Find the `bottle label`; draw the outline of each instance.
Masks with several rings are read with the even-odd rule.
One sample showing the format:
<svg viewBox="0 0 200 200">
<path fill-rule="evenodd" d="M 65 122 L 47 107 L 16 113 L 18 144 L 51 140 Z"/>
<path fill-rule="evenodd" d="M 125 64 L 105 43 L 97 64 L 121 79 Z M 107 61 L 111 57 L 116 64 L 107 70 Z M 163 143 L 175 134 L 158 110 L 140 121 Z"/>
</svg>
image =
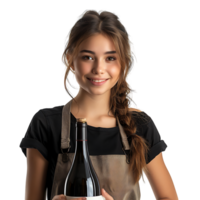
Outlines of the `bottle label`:
<svg viewBox="0 0 200 200">
<path fill-rule="evenodd" d="M 105 197 L 104 197 L 101 195 L 97 196 L 89 197 L 84 197 L 88 200 L 106 200 Z M 80 198 L 80 195 L 79 197 L 71 196 L 66 196 L 67 198 L 67 200 L 75 199 L 76 198 Z"/>
</svg>

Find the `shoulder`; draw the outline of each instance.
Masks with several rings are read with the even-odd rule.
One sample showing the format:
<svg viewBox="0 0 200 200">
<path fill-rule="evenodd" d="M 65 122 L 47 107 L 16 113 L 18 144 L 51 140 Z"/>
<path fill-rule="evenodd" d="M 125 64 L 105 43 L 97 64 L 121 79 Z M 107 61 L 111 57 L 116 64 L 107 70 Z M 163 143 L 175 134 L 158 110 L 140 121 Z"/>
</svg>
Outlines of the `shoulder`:
<svg viewBox="0 0 200 200">
<path fill-rule="evenodd" d="M 64 105 L 59 105 L 61 106 L 57 106 L 45 108 L 40 109 L 39 112 L 41 112 L 46 116 L 54 115 L 59 114 L 63 113 L 62 112 L 62 108 L 63 110 Z"/>
<path fill-rule="evenodd" d="M 133 111 L 138 112 L 143 112 L 141 110 L 134 108 L 128 108 L 129 112 Z"/>
<path fill-rule="evenodd" d="M 151 119 L 150 117 L 145 110 L 145 109 L 142 108 L 130 107 L 128 109 L 130 113 L 131 111 L 132 118 L 138 126 L 143 126 L 143 130 L 145 126 L 146 128 L 148 124 Z"/>
<path fill-rule="evenodd" d="M 63 104 L 62 106 L 58 106 L 47 108 L 42 108 L 40 109 L 34 113 L 30 124 L 32 128 L 41 127 L 46 127 L 44 128 L 48 129 L 48 125 L 52 123 L 53 122 L 59 123 L 59 120 L 62 114 L 62 112 Z M 59 115 L 60 117 L 57 116 Z"/>
</svg>

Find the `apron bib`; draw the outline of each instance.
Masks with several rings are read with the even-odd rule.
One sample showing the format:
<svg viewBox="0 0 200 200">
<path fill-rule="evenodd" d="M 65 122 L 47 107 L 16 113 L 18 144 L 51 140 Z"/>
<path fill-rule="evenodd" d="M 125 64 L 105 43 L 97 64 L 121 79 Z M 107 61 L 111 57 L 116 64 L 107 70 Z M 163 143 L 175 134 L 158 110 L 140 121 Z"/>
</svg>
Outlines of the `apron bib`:
<svg viewBox="0 0 200 200">
<path fill-rule="evenodd" d="M 90 154 L 90 159 L 92 163 L 94 169 L 98 177 L 100 185 L 100 189 L 104 188 L 108 194 L 112 196 L 116 200 L 140 200 L 140 190 L 139 183 L 134 185 L 134 181 L 132 176 L 130 176 L 128 172 L 129 164 L 127 163 L 127 159 L 126 154 L 122 155 L 97 155 L 91 156 Z M 64 188 L 65 180 L 70 169 L 74 157 L 74 153 L 68 153 L 70 148 L 70 135 L 71 115 L 70 110 L 71 112 L 71 105 L 72 99 L 63 107 L 62 114 L 61 141 L 61 152 L 63 153 L 58 154 L 57 160 L 53 182 L 51 193 L 51 200 L 56 195 L 64 194 Z M 120 123 L 117 116 L 117 121 L 120 132 L 121 137 L 123 146 L 122 149 L 131 150 L 125 133 L 123 128 Z M 67 152 L 63 150 L 68 148 Z"/>
</svg>

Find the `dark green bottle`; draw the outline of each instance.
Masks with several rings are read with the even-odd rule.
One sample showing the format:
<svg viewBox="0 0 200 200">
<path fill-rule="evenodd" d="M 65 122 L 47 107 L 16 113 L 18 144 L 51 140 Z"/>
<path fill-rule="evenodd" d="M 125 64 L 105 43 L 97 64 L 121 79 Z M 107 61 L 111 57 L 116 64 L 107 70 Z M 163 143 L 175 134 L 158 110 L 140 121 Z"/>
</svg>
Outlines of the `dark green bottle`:
<svg viewBox="0 0 200 200">
<path fill-rule="evenodd" d="M 67 199 L 72 197 L 76 198 L 81 197 L 88 197 L 101 196 L 100 187 L 99 181 L 89 156 L 87 138 L 87 123 L 86 118 L 78 118 L 76 122 L 75 127 L 76 144 L 74 158 L 70 169 L 65 181 L 64 189 L 64 193 L 67 197 Z"/>
</svg>

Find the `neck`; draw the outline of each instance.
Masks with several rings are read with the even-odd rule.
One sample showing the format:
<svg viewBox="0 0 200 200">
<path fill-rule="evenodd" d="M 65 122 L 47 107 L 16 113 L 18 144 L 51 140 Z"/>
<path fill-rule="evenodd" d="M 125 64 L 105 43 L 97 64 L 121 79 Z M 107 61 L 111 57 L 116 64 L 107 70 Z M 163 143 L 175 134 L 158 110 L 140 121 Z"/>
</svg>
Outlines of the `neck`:
<svg viewBox="0 0 200 200">
<path fill-rule="evenodd" d="M 89 117 L 89 118 L 101 116 L 113 116 L 113 115 L 110 111 L 108 115 L 110 99 L 110 91 L 107 92 L 101 95 L 92 95 L 80 89 L 78 95 L 74 98 L 76 101 L 76 103 L 73 99 L 71 106 L 71 110 L 72 114 L 74 114 L 80 117 Z"/>
</svg>

